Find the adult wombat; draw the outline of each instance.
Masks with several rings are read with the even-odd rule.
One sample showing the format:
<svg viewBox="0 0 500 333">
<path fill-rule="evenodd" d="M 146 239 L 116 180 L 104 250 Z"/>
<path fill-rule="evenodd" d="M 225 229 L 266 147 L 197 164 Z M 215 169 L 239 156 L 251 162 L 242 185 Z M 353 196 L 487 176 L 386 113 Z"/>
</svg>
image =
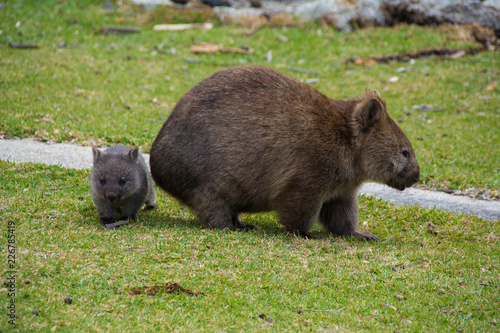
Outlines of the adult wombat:
<svg viewBox="0 0 500 333">
<path fill-rule="evenodd" d="M 239 221 L 238 213 L 277 210 L 280 223 L 286 227 L 287 232 L 307 237 L 309 231 L 318 218 L 327 230 L 335 234 L 379 240 L 369 232 L 360 230 L 358 226 L 357 189 L 363 181 L 372 180 L 402 190 L 418 181 L 420 172 L 413 149 L 408 139 L 386 111 L 386 103 L 375 90 L 366 92 L 359 98 L 352 100 L 333 100 L 314 89 L 267 67 L 237 67 L 220 71 L 198 84 L 182 97 L 160 131 L 152 146 L 150 160 L 153 179 L 162 188 L 193 209 L 204 225 L 221 229 L 250 228 Z"/>
<path fill-rule="evenodd" d="M 135 220 L 138 212 L 145 202 L 147 210 L 156 208 L 156 195 L 148 168 L 142 156 L 137 148 L 132 149 L 124 146 L 114 146 L 102 151 L 93 146 L 93 166 L 90 178 L 91 191 L 94 203 L 99 213 L 101 223 L 105 224 L 114 222 L 114 212 L 120 212 L 120 220 L 130 219 Z"/>
</svg>

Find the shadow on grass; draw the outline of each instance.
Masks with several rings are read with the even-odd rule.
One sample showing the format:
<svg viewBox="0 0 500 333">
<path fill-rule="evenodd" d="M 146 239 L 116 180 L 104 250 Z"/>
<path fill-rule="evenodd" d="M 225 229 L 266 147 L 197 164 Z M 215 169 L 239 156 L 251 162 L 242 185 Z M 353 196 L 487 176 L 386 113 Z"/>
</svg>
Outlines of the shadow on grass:
<svg viewBox="0 0 500 333">
<path fill-rule="evenodd" d="M 163 210 L 161 209 L 150 210 L 142 209 L 139 213 L 136 221 L 133 221 L 127 224 L 114 229 L 117 230 L 134 226 L 142 226 L 152 230 L 183 229 L 199 230 L 206 229 L 193 214 L 188 217 L 173 216 Z M 283 226 L 277 220 L 273 213 L 257 213 L 255 214 L 242 214 L 242 223 L 254 225 L 255 229 L 248 231 L 238 229 L 234 231 L 224 230 L 218 230 L 222 233 L 229 232 L 252 235 L 257 235 L 263 238 L 268 238 L 277 237 L 281 239 L 294 239 L 298 236 L 287 235 Z M 87 226 L 95 226 L 100 228 L 98 213 L 92 202 L 87 202 L 79 207 L 79 212 L 84 218 L 78 223 Z M 315 226 L 310 233 L 314 240 L 337 240 L 342 238 L 326 232 L 321 226 Z M 342 239 L 355 241 L 357 240 L 352 237 L 346 237 Z"/>
</svg>

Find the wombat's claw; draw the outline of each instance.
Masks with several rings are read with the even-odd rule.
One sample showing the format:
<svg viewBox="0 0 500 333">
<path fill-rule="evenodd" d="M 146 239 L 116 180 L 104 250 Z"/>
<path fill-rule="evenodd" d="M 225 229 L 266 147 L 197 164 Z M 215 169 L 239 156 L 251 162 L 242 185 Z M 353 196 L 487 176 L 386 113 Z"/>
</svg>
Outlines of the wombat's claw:
<svg viewBox="0 0 500 333">
<path fill-rule="evenodd" d="M 306 232 L 304 232 L 297 230 L 293 230 L 291 231 L 286 231 L 286 234 L 289 235 L 296 237 L 300 237 L 304 239 L 315 239 L 317 238 L 313 236 Z"/>
<path fill-rule="evenodd" d="M 242 230 L 247 231 L 255 229 L 255 226 L 251 225 L 252 224 L 247 224 L 241 223 L 240 219 L 236 217 L 233 217 L 233 223 L 236 228 Z"/>
<path fill-rule="evenodd" d="M 246 224 L 242 224 L 237 226 L 236 227 L 241 230 L 245 231 L 249 232 L 248 231 L 256 229 L 254 225 Z"/>
<path fill-rule="evenodd" d="M 366 231 L 356 231 L 358 232 L 353 232 L 352 235 L 353 237 L 367 241 L 373 241 L 371 240 L 378 242 L 380 241 L 378 237 L 377 237 L 371 233 Z"/>
<path fill-rule="evenodd" d="M 233 222 L 236 228 L 242 230 L 247 231 L 256 229 L 254 225 L 247 224 L 243 224 L 239 219 L 234 219 Z"/>
</svg>

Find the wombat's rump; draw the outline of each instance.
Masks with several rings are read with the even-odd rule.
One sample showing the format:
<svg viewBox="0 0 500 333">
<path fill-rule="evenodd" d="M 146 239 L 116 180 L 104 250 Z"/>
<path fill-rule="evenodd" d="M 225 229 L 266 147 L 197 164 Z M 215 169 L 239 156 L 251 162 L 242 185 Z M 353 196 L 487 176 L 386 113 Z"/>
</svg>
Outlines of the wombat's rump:
<svg viewBox="0 0 500 333">
<path fill-rule="evenodd" d="M 94 203 L 99 213 L 101 223 L 106 224 L 115 222 L 114 213 L 120 213 L 120 220 L 124 220 L 128 219 L 135 220 L 136 216 L 143 204 L 146 204 L 146 209 L 152 209 L 156 208 L 156 195 L 150 173 L 142 156 L 139 152 L 138 148 L 130 148 L 123 146 L 114 146 L 102 151 L 93 146 L 93 166 L 90 179 L 91 191 Z"/>
<path fill-rule="evenodd" d="M 369 180 L 380 182 L 401 190 L 419 180 L 419 167 L 409 140 L 387 113 L 385 103 L 376 91 L 368 91 L 356 100 L 333 100 L 314 89 L 279 72 L 265 67 L 237 67 L 220 71 L 198 84 L 182 97 L 160 131 L 152 146 L 150 157 L 152 176 L 157 184 L 192 209 L 205 226 L 223 229 L 250 228 L 239 221 L 238 213 L 276 210 L 280 221 L 290 233 L 306 236 L 318 218 L 327 230 L 338 235 L 351 235 L 358 238 L 378 239 L 370 233 L 358 229 L 357 189 L 362 182 Z"/>
</svg>

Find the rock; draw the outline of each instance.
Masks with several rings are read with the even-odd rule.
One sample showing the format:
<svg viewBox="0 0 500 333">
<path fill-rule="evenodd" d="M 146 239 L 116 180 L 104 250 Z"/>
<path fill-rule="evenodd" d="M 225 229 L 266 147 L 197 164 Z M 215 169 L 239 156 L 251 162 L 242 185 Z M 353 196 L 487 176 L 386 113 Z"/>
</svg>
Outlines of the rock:
<svg viewBox="0 0 500 333">
<path fill-rule="evenodd" d="M 267 1 L 260 3 L 264 11 L 281 12 L 291 14 L 306 21 L 321 20 L 327 24 L 334 25 L 337 29 L 348 31 L 369 25 L 391 25 L 399 23 L 431 24 L 450 23 L 465 24 L 475 22 L 482 26 L 493 28 L 500 37 L 500 2 L 496 0 L 479 1 L 475 0 L 465 0 L 461 1 L 453 0 L 353 0 L 315 0 L 311 1 L 297 0 L 295 1 Z M 245 16 L 248 15 L 248 8 L 237 10 L 245 12 Z M 233 12 L 229 16 L 240 16 Z M 238 7 L 238 1 L 233 1 Z M 252 2 L 261 0 L 248 0 Z M 133 0 L 137 1 L 147 1 L 145 0 Z M 258 15 L 264 13 L 259 11 Z"/>
<path fill-rule="evenodd" d="M 211 7 L 231 7 L 231 3 L 229 1 L 225 0 L 200 0 L 200 2 Z"/>
<path fill-rule="evenodd" d="M 335 0 L 315 0 L 317 1 L 307 2 L 300 5 L 294 9 L 294 14 L 299 17 L 308 21 L 318 19 L 322 20 L 326 23 L 335 25 L 336 29 L 349 31 L 356 27 L 362 27 L 370 24 L 377 25 L 383 25 L 386 20 L 381 5 L 384 0 L 357 0 L 353 1 Z"/>
<path fill-rule="evenodd" d="M 500 32 L 500 2 L 497 0 L 488 0 L 484 1 L 466 0 L 461 1 L 451 0 L 422 0 L 418 1 L 408 0 L 382 0 L 381 2 L 389 24 L 393 24 L 401 22 L 418 24 L 422 25 L 443 23 L 447 22 L 451 23 L 464 24 L 475 22 L 483 26 L 488 27 Z"/>
<path fill-rule="evenodd" d="M 252 8 L 261 8 L 262 6 L 262 1 L 260 0 L 249 0 L 249 3 Z"/>
<path fill-rule="evenodd" d="M 264 16 L 269 17 L 279 13 L 298 17 L 305 21 L 318 20 L 330 25 L 334 25 L 337 29 L 347 31 L 371 25 L 391 25 L 399 23 L 436 24 L 448 22 L 453 23 L 464 24 L 475 22 L 481 25 L 495 30 L 497 37 L 500 36 L 500 0 L 466 0 L 460 1 L 452 0 L 311 0 L 202 0 L 200 1 L 213 8 L 223 22 L 238 22 L 242 19 L 248 20 L 251 16 L 255 20 Z M 175 5 L 188 2 L 190 0 L 132 0 L 131 3 L 143 5 L 148 10 L 160 5 Z"/>
</svg>

